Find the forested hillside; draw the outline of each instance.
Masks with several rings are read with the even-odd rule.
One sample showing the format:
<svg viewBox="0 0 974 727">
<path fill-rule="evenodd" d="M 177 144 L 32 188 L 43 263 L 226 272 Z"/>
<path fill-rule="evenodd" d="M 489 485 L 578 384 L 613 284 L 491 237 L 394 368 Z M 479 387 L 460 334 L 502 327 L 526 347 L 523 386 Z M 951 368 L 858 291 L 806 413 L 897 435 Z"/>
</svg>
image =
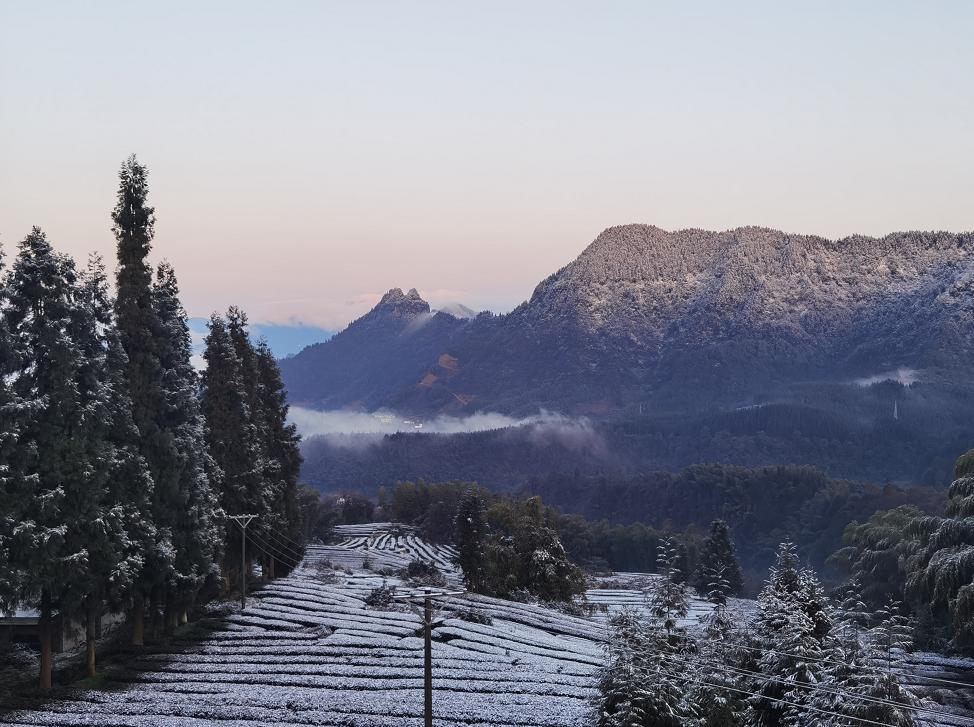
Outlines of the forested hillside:
<svg viewBox="0 0 974 727">
<path fill-rule="evenodd" d="M 613 458 L 627 466 L 673 469 L 706 460 L 748 465 L 813 464 L 835 476 L 916 482 L 947 479 L 953 453 L 974 441 L 974 429 L 967 414 L 974 401 L 974 335 L 971 331 L 974 240 L 969 234 L 899 232 L 882 238 L 852 237 L 836 241 L 757 228 L 716 233 L 699 230 L 668 232 L 645 224 L 609 228 L 574 261 L 539 284 L 530 299 L 506 315 L 456 316 L 433 312 L 416 291 L 390 290 L 373 310 L 330 339 L 281 362 L 290 402 L 313 409 L 388 410 L 419 417 L 495 412 L 524 417 L 543 411 L 590 418 L 621 433 L 611 441 Z M 337 453 L 347 471 L 371 484 L 377 474 L 367 462 L 354 465 Z M 430 443 L 411 439 L 413 460 L 437 466 L 421 449 Z M 309 464 L 308 477 L 323 481 L 322 468 Z M 515 458 L 511 476 L 518 477 L 525 463 Z"/>
</svg>

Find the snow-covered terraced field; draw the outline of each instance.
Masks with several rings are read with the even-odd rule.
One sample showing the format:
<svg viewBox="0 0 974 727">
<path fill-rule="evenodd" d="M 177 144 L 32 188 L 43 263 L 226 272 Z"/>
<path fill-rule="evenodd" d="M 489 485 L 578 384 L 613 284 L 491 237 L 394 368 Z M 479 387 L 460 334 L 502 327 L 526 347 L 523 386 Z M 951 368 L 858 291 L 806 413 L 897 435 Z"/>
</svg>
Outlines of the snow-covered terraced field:
<svg viewBox="0 0 974 727">
<path fill-rule="evenodd" d="M 649 574 L 635 573 L 615 573 L 610 576 L 593 578 L 595 587 L 586 591 L 585 598 L 588 603 L 596 607 L 594 615 L 605 620 L 624 609 L 647 612 L 648 608 L 646 591 L 658 576 Z M 698 628 L 713 608 L 712 604 L 695 596 L 691 589 L 690 608 L 686 617 L 677 620 L 681 626 L 691 629 Z M 737 621 L 752 621 L 756 614 L 756 601 L 731 598 L 727 606 Z"/>
<path fill-rule="evenodd" d="M 363 548 L 356 544 L 310 548 L 302 566 L 289 576 L 265 586 L 242 611 L 233 614 L 205 639 L 144 656 L 124 669 L 111 671 L 106 690 L 74 690 L 51 701 L 37 702 L 26 696 L 15 711 L 0 714 L 0 723 L 14 725 L 95 725 L 103 727 L 183 727 L 257 725 L 354 725 L 388 727 L 422 724 L 422 656 L 421 617 L 404 605 L 400 611 L 367 608 L 364 600 L 373 587 L 398 580 L 361 570 L 362 555 L 371 557 L 377 570 L 384 562 L 395 568 L 430 547 L 410 535 L 393 542 L 378 537 L 383 546 Z M 540 607 L 471 595 L 453 598 L 436 613 L 434 632 L 434 712 L 437 724 L 490 725 L 580 725 L 586 722 L 606 629 L 600 621 L 569 616 Z M 470 610 L 491 616 L 491 625 L 476 623 L 457 617 Z M 325 566 L 324 562 L 356 571 L 352 574 Z M 440 560 L 448 556 L 437 548 L 432 553 Z"/>
<path fill-rule="evenodd" d="M 22 696 L 13 711 L 0 712 L 0 725 L 127 727 L 220 727 L 339 725 L 343 727 L 414 727 L 422 724 L 422 635 L 420 615 L 407 606 L 370 609 L 364 600 L 377 585 L 401 585 L 398 577 L 387 575 L 417 557 L 435 562 L 453 582 L 459 582 L 451 548 L 429 545 L 398 525 L 341 527 L 338 546 L 310 546 L 303 562 L 291 575 L 268 584 L 248 602 L 248 607 L 212 624 L 206 638 L 182 641 L 109 671 L 103 690 L 68 690 L 43 701 L 32 692 Z M 588 725 L 597 669 L 602 660 L 607 616 L 625 607 L 645 609 L 644 592 L 654 575 L 620 573 L 597 579 L 586 595 L 589 603 L 602 607 L 589 618 L 574 617 L 549 608 L 474 595 L 453 597 L 438 606 L 433 628 L 434 708 L 435 724 L 543 726 Z M 924 724 L 968 726 L 974 705 L 974 671 L 969 660 L 948 659 L 934 654 L 915 654 L 904 680 L 957 715 Z M 693 628 L 710 607 L 697 599 L 684 623 Z M 742 621 L 754 617 L 754 601 L 732 602 Z M 471 613 L 491 617 L 489 625 L 471 621 Z"/>
<path fill-rule="evenodd" d="M 454 561 L 457 554 L 453 546 L 428 544 L 415 535 L 409 527 L 388 523 L 336 526 L 335 537 L 340 538 L 339 547 L 363 553 L 375 558 L 384 557 L 389 555 L 401 558 L 404 564 L 413 559 L 420 559 L 433 562 L 438 568 L 448 574 L 457 573 Z"/>
</svg>

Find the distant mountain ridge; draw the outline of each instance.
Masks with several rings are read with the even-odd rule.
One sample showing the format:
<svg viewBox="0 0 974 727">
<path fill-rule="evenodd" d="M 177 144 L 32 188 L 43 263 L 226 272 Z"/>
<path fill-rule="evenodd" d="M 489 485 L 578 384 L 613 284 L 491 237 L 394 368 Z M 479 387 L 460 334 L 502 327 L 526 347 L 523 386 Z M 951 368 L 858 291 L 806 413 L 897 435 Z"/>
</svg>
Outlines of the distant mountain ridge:
<svg viewBox="0 0 974 727">
<path fill-rule="evenodd" d="M 736 407 L 789 399 L 807 382 L 845 382 L 899 368 L 923 371 L 921 381 L 966 387 L 974 340 L 974 236 L 967 234 L 901 232 L 880 238 L 856 236 L 836 241 L 755 227 L 718 232 L 693 229 L 669 232 L 647 224 L 608 228 L 572 262 L 540 283 L 529 300 L 507 315 L 456 316 L 432 310 L 416 291 L 390 290 L 374 309 L 327 342 L 309 347 L 282 364 L 292 402 L 314 408 L 391 408 L 422 414 L 492 410 L 512 414 L 532 414 L 540 408 L 599 416 L 639 412 Z"/>
</svg>

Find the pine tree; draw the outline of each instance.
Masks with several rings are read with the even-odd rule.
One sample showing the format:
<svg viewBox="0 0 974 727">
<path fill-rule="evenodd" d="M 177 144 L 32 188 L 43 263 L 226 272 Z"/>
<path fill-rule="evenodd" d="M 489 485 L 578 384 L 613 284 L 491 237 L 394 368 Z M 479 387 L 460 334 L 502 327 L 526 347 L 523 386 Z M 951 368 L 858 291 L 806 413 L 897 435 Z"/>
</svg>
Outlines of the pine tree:
<svg viewBox="0 0 974 727">
<path fill-rule="evenodd" d="M 660 621 L 669 636 L 677 629 L 678 619 L 685 617 L 690 609 L 684 575 L 678 567 L 679 553 L 676 546 L 671 539 L 663 539 L 658 547 L 657 566 L 662 576 L 655 579 L 649 595 L 649 609 L 651 614 Z"/>
<path fill-rule="evenodd" d="M 6 312 L 18 356 L 18 364 L 11 376 L 14 392 L 31 405 L 31 416 L 22 429 L 5 493 L 19 503 L 16 521 L 7 544 L 8 568 L 14 572 L 13 602 L 37 604 L 40 614 L 41 665 L 40 687 L 51 687 L 52 616 L 54 612 L 67 613 L 78 607 L 91 588 L 89 526 L 105 517 L 101 509 L 103 483 L 90 475 L 93 469 L 91 432 L 102 412 L 85 358 L 86 341 L 80 341 L 74 327 L 79 321 L 77 278 L 72 260 L 56 254 L 40 229 L 35 227 L 22 243 L 9 282 L 10 302 Z"/>
<path fill-rule="evenodd" d="M 467 589 L 476 593 L 487 593 L 488 573 L 486 540 L 488 535 L 485 509 L 482 498 L 474 490 L 469 490 L 463 496 L 459 503 L 454 525 L 455 543 L 457 550 L 457 565 L 461 568 Z"/>
<path fill-rule="evenodd" d="M 9 377 L 14 376 L 18 363 L 18 353 L 8 325 L 6 313 L 9 298 L 8 281 L 5 270 L 3 253 L 0 249 L 0 331 L 0 604 L 15 602 L 17 576 L 10 550 L 14 528 L 21 519 L 20 513 L 22 504 L 15 495 L 17 486 L 16 465 L 18 443 L 29 412 L 28 403 L 16 395 L 9 383 Z"/>
<path fill-rule="evenodd" d="M 118 260 L 115 308 L 119 338 L 126 355 L 126 379 L 134 423 L 138 429 L 140 451 L 148 464 L 153 483 L 151 509 L 142 515 L 155 528 L 157 543 L 148 554 L 134 593 L 132 612 L 132 644 L 139 647 L 143 644 L 145 597 L 149 596 L 153 614 L 167 584 L 172 580 L 175 551 L 172 541 L 173 523 L 180 517 L 178 491 L 172 481 L 161 476 L 179 455 L 173 449 L 172 438 L 160 429 L 159 417 L 165 406 L 158 346 L 160 327 L 152 297 L 152 272 L 147 260 L 154 232 L 154 209 L 147 204 L 148 193 L 147 170 L 133 155 L 121 165 L 116 205 L 112 215 Z"/>
<path fill-rule="evenodd" d="M 759 660 L 760 672 L 771 678 L 757 681 L 754 690 L 762 696 L 752 699 L 755 724 L 773 726 L 806 724 L 809 717 L 804 705 L 809 704 L 811 692 L 822 676 L 822 660 L 827 654 L 826 642 L 832 627 L 832 616 L 823 590 L 812 570 L 800 568 L 798 556 L 793 544 L 786 542 L 779 546 L 775 565 L 771 569 L 770 576 L 758 599 L 759 605 L 758 629 L 764 650 Z"/>
<path fill-rule="evenodd" d="M 266 342 L 260 340 L 255 349 L 258 386 L 259 408 L 262 414 L 261 434 L 264 466 L 263 477 L 267 488 L 276 496 L 272 506 L 273 522 L 279 524 L 280 530 L 264 530 L 269 541 L 278 543 L 278 549 L 294 559 L 300 558 L 302 554 L 297 545 L 301 537 L 301 524 L 298 503 L 298 482 L 302 461 L 299 436 L 295 425 L 287 421 L 289 407 L 286 393 L 278 364 Z M 274 575 L 275 559 L 271 558 L 270 563 L 272 576 Z"/>
<path fill-rule="evenodd" d="M 686 698 L 686 688 L 683 679 L 679 677 L 681 661 L 673 656 L 673 647 L 661 631 L 645 628 L 634 612 L 624 611 L 610 619 L 610 638 L 608 643 L 606 664 L 599 672 L 598 693 L 594 701 L 595 721 L 597 727 L 676 727 L 686 724 L 695 716 L 692 705 Z"/>
<path fill-rule="evenodd" d="M 912 727 L 916 726 L 915 713 L 911 708 L 920 705 L 914 694 L 900 683 L 897 674 L 891 669 L 893 654 L 898 655 L 900 649 L 909 648 L 909 638 L 904 638 L 904 621 L 900 620 L 895 603 L 890 603 L 877 615 L 878 623 L 870 632 L 860 627 L 872 618 L 863 609 L 863 604 L 854 583 L 846 592 L 838 618 L 837 636 L 820 680 L 820 688 L 812 697 L 812 705 L 821 710 L 841 715 L 836 724 L 858 724 L 873 722 L 899 727 Z"/>
<path fill-rule="evenodd" d="M 72 328 L 81 345 L 82 361 L 79 379 L 79 392 L 88 412 L 84 429 L 74 435 L 88 443 L 90 468 L 85 481 L 81 483 L 79 499 L 87 509 L 85 518 L 81 519 L 81 539 L 87 551 L 87 582 L 84 597 L 88 675 L 95 675 L 95 637 L 103 603 L 118 604 L 128 593 L 144 563 L 145 553 L 154 546 L 154 531 L 142 519 L 142 512 L 148 508 L 152 485 L 146 464 L 138 451 L 138 433 L 131 416 L 131 406 L 125 384 L 125 359 L 114 324 L 104 265 L 97 256 L 93 256 L 80 281 Z"/>
<path fill-rule="evenodd" d="M 743 576 L 730 535 L 727 523 L 722 520 L 714 520 L 711 525 L 710 533 L 704 542 L 699 556 L 698 565 L 693 577 L 693 585 L 702 596 L 707 594 L 714 573 L 720 571 L 729 586 L 728 595 L 739 595 L 743 587 Z"/>
<path fill-rule="evenodd" d="M 713 604 L 713 610 L 701 620 L 704 626 L 703 637 L 696 645 L 698 656 L 694 669 L 701 682 L 691 687 L 692 701 L 698 714 L 700 727 L 733 727 L 746 724 L 747 705 L 744 694 L 748 689 L 743 676 L 727 667 L 748 667 L 751 655 L 747 650 L 738 647 L 732 634 L 734 623 L 726 605 L 731 586 L 722 574 L 722 567 L 718 566 L 708 586 L 707 600 Z"/>
<path fill-rule="evenodd" d="M 206 436 L 209 453 L 222 475 L 219 495 L 221 508 L 227 515 L 244 514 L 261 515 L 264 510 L 263 496 L 260 491 L 262 467 L 259 443 L 252 419 L 242 365 L 225 320 L 216 314 L 210 320 L 204 356 L 207 365 L 202 375 L 201 407 L 207 424 Z M 225 576 L 229 579 L 240 558 L 240 544 L 238 534 L 228 529 L 225 534 Z"/>
<path fill-rule="evenodd" d="M 212 480 L 219 480 L 220 472 L 210 457 L 206 445 L 206 427 L 197 395 L 198 377 L 191 363 L 192 347 L 186 313 L 180 301 L 178 285 L 173 267 L 164 262 L 158 266 L 152 294 L 159 334 L 156 338 L 157 352 L 162 373 L 162 393 L 164 406 L 157 416 L 161 433 L 169 439 L 167 450 L 171 455 L 162 462 L 156 476 L 159 482 L 171 496 L 171 505 L 181 513 L 171 523 L 171 535 L 174 548 L 174 565 L 167 587 L 167 626 L 172 629 L 179 614 L 184 612 L 208 583 L 215 584 L 221 555 L 223 519 Z"/>
<path fill-rule="evenodd" d="M 930 516 L 917 517 L 908 525 L 907 532 L 919 541 L 905 561 L 907 574 L 906 591 L 917 613 L 929 608 L 944 626 L 954 646 L 963 648 L 974 645 L 974 476 L 972 451 L 958 459 L 955 471 L 955 479 L 950 486 L 944 517 Z"/>
</svg>

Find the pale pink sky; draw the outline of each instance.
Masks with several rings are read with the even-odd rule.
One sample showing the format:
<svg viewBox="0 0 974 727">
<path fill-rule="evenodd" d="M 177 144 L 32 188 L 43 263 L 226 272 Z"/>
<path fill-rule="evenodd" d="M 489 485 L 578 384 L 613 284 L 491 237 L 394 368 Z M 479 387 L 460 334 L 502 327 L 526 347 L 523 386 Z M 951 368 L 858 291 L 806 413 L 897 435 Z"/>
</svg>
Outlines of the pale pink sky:
<svg viewBox="0 0 974 727">
<path fill-rule="evenodd" d="M 964 2 L 754 3 L 400 2 L 17 3 L 0 0 L 0 239 L 9 255 L 34 223 L 45 228 L 56 245 L 82 259 L 92 248 L 113 256 L 109 217 L 119 162 L 134 150 L 148 165 L 159 220 L 155 254 L 174 262 L 191 315 L 240 303 L 256 321 L 300 321 L 341 328 L 391 287 L 416 287 L 436 304 L 458 301 L 479 309 L 507 310 L 529 296 L 535 284 L 577 255 L 604 227 L 631 222 L 719 229 L 755 224 L 831 236 L 911 229 L 971 230 L 974 193 L 974 4 Z"/>
</svg>

